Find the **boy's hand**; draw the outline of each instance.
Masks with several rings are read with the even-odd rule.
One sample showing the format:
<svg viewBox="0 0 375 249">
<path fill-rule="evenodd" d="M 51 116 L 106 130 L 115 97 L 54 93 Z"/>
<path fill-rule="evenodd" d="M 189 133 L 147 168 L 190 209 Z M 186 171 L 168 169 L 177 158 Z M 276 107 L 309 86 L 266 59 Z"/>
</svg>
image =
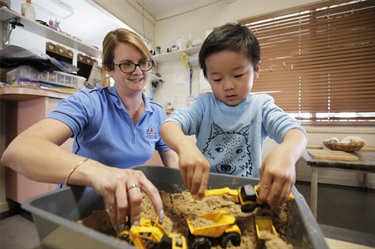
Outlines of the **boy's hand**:
<svg viewBox="0 0 375 249">
<path fill-rule="evenodd" d="M 287 201 L 296 179 L 295 164 L 300 157 L 307 144 L 307 138 L 303 132 L 297 129 L 292 129 L 287 132 L 284 137 L 283 142 L 272 151 L 263 162 L 260 171 L 260 185 L 259 196 L 257 202 L 261 203 L 265 202 L 272 207 L 277 206 Z"/>
<path fill-rule="evenodd" d="M 275 207 L 287 201 L 296 179 L 295 166 L 295 162 L 293 158 L 289 152 L 280 144 L 276 149 L 271 152 L 264 161 L 260 169 L 260 186 L 259 195 L 257 201 L 259 203 L 267 203 L 270 207 Z"/>
<path fill-rule="evenodd" d="M 177 123 L 173 122 L 166 122 L 161 126 L 160 131 L 162 137 L 166 144 L 179 155 L 179 166 L 183 180 L 192 195 L 196 198 L 200 200 L 204 197 L 208 182 L 208 178 L 210 170 L 210 164 L 195 144 L 194 142 L 187 138 L 185 134 L 182 132 L 181 128 Z"/>
<path fill-rule="evenodd" d="M 204 197 L 206 188 L 207 188 L 208 180 L 210 169 L 210 165 L 208 161 L 194 144 L 190 144 L 192 145 L 185 146 L 184 150 L 181 150 L 179 154 L 179 165 L 181 172 L 181 174 L 185 184 L 189 190 L 191 194 L 200 200 Z"/>
</svg>

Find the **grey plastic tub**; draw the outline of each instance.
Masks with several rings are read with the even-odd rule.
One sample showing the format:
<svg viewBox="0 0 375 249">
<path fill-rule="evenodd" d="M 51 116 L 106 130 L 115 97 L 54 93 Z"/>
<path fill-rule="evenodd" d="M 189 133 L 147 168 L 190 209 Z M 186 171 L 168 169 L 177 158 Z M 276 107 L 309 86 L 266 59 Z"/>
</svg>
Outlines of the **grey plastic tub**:
<svg viewBox="0 0 375 249">
<path fill-rule="evenodd" d="M 32 198 L 23 203 L 21 207 L 31 213 L 36 226 L 42 248 L 135 248 L 132 245 L 78 224 L 75 221 L 85 218 L 94 210 L 104 209 L 105 206 L 104 199 L 96 194 L 91 188 L 79 187 L 68 187 Z M 296 200 L 288 202 L 289 218 L 287 233 L 287 239 L 289 243 L 293 244 L 294 248 L 303 249 L 307 248 L 322 249 L 329 249 L 326 243 L 322 233 L 305 200 L 294 187 L 293 192 Z M 138 166 L 134 168 L 141 170 L 156 187 L 161 190 L 171 193 L 185 189 L 179 170 L 156 166 Z M 209 184 L 208 188 L 218 188 L 227 186 L 232 188 L 236 188 L 246 184 L 257 184 L 260 179 L 252 179 L 215 174 L 211 174 L 209 180 Z"/>
</svg>

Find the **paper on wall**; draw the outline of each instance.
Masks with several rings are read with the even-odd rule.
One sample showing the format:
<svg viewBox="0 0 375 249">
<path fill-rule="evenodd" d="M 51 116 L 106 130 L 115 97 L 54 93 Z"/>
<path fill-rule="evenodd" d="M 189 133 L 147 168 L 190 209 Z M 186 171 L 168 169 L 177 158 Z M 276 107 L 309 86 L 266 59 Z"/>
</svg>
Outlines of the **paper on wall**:
<svg viewBox="0 0 375 249">
<path fill-rule="evenodd" d="M 174 68 L 174 84 L 176 85 L 180 84 L 184 84 L 186 81 L 186 67 L 183 65 L 175 65 Z"/>
</svg>

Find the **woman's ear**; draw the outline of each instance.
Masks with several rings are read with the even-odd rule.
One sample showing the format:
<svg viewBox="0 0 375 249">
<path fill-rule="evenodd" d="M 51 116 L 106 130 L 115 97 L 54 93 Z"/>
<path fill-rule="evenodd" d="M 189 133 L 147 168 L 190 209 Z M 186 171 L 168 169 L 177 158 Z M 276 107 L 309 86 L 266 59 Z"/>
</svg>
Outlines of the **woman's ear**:
<svg viewBox="0 0 375 249">
<path fill-rule="evenodd" d="M 111 71 L 108 66 L 103 66 L 104 71 L 108 77 L 108 78 L 113 76 L 111 74 L 112 69 Z"/>
</svg>

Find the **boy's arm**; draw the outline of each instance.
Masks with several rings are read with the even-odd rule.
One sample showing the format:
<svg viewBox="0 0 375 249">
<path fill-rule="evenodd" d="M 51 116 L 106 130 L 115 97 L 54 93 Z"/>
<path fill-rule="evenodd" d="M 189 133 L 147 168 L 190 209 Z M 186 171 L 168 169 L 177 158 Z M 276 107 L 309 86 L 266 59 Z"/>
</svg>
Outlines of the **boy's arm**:
<svg viewBox="0 0 375 249">
<path fill-rule="evenodd" d="M 264 160 L 260 169 L 260 191 L 258 200 L 260 203 L 265 202 L 272 206 L 280 205 L 286 201 L 294 185 L 296 178 L 295 165 L 306 147 L 307 141 L 305 133 L 298 129 L 292 129 L 285 134 L 283 142 L 276 147 Z"/>
<path fill-rule="evenodd" d="M 159 155 L 164 165 L 164 166 L 172 168 L 179 168 L 178 165 L 178 157 L 176 153 L 172 149 L 168 150 L 159 152 Z"/>
<path fill-rule="evenodd" d="M 160 132 L 163 139 L 167 146 L 173 150 L 178 154 L 179 158 L 179 165 L 181 173 L 183 179 L 185 184 L 190 191 L 192 195 L 196 195 L 198 199 L 202 199 L 204 196 L 208 181 L 208 177 L 210 170 L 210 166 L 207 160 L 195 144 L 185 135 L 180 127 L 177 123 L 171 121 L 169 122 L 165 122 L 161 127 Z"/>
</svg>

